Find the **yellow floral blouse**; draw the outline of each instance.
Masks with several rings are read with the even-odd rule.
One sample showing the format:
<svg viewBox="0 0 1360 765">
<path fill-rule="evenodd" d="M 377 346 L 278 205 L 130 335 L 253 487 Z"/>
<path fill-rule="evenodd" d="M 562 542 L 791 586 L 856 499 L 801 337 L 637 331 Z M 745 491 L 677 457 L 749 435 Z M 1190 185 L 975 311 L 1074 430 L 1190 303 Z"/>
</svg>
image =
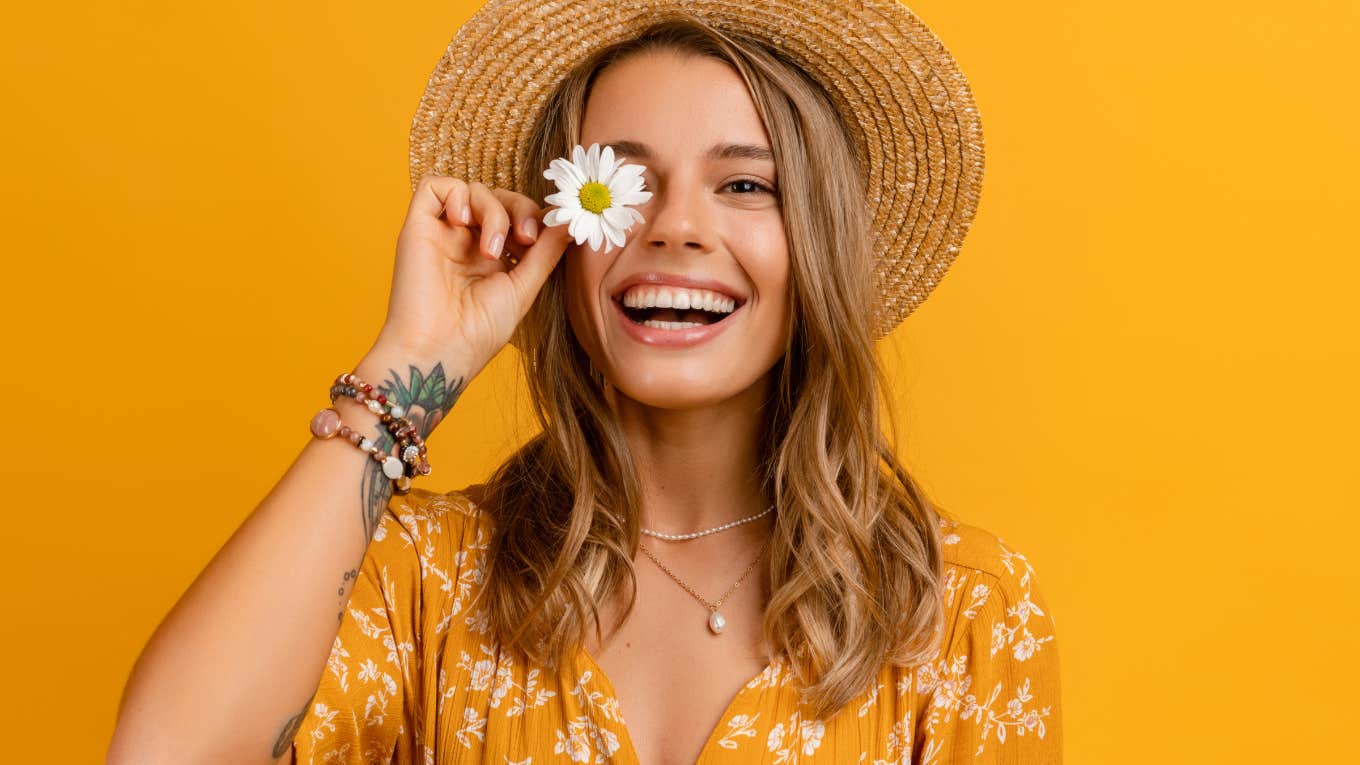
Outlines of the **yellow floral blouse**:
<svg viewBox="0 0 1360 765">
<path fill-rule="evenodd" d="M 461 490 L 443 494 L 419 489 L 392 499 L 370 545 L 312 705 L 293 741 L 296 763 L 383 763 L 541 765 L 549 763 L 638 763 L 611 682 L 584 649 L 555 671 L 513 660 L 490 637 L 485 614 L 465 608 L 483 581 L 490 520 Z M 789 668 L 778 657 L 739 691 L 712 732 L 697 761 L 704 765 L 735 763 L 1060 763 L 1061 755 L 1059 674 L 1053 622 L 1026 557 L 980 527 L 944 520 L 947 633 L 932 661 L 908 668 L 884 667 L 875 686 L 830 719 L 808 719 L 801 713 Z"/>
</svg>

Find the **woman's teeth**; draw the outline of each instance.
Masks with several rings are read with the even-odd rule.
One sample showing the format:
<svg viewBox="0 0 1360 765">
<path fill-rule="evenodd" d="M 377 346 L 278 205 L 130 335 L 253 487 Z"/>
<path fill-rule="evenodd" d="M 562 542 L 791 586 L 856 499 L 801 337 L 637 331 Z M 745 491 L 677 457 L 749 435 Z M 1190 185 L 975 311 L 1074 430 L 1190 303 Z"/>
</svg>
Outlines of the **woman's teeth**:
<svg viewBox="0 0 1360 765">
<path fill-rule="evenodd" d="M 683 321 L 675 322 L 649 319 L 642 322 L 644 326 L 669 330 L 674 330 L 685 329 L 693 327 L 705 326 L 704 324 L 696 322 L 687 322 Z"/>
<path fill-rule="evenodd" d="M 694 309 L 723 314 L 732 313 L 736 308 L 734 299 L 708 290 L 698 290 L 661 286 L 637 285 L 627 290 L 619 299 L 624 306 L 631 308 L 661 308 L 681 310 Z"/>
<path fill-rule="evenodd" d="M 664 286 L 636 285 L 616 299 L 623 310 L 628 321 L 652 328 L 667 330 L 681 330 L 710 325 L 724 320 L 737 309 L 735 299 L 707 290 L 696 290 Z"/>
</svg>

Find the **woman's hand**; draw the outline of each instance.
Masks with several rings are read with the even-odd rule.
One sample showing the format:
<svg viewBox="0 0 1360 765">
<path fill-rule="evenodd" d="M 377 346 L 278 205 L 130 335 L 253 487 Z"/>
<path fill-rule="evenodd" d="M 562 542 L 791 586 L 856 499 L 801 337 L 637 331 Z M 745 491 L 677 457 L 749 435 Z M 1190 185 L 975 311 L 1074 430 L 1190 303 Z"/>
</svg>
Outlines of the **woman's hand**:
<svg viewBox="0 0 1360 765">
<path fill-rule="evenodd" d="M 449 373 L 472 377 L 507 343 L 571 240 L 566 226 L 542 228 L 543 209 L 522 193 L 427 173 L 415 189 L 398 242 L 392 288 L 385 322 L 370 357 L 407 358 L 414 363 L 442 361 Z M 520 259 L 513 267 L 505 255 Z"/>
</svg>

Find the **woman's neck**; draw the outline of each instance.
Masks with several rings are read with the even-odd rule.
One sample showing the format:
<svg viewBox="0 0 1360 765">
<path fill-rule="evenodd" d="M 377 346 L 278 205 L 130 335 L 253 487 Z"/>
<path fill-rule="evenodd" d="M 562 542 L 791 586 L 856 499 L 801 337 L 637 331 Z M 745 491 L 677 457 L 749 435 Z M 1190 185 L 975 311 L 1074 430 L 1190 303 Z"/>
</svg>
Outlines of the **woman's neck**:
<svg viewBox="0 0 1360 765">
<path fill-rule="evenodd" d="M 643 494 L 642 527 L 666 533 L 686 533 L 707 529 L 761 512 L 769 505 L 760 486 L 758 462 L 761 406 L 766 396 L 762 382 L 735 397 L 702 409 L 668 410 L 649 407 L 619 394 L 615 400 L 616 411 L 637 466 Z"/>
</svg>

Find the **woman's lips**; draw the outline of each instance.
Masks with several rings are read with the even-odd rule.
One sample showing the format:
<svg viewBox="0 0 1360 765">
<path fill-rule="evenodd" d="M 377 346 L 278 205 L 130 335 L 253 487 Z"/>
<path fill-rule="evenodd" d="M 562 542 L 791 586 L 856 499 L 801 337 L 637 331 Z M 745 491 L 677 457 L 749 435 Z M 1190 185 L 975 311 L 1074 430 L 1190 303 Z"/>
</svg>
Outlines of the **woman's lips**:
<svg viewBox="0 0 1360 765">
<path fill-rule="evenodd" d="M 663 348 L 680 348 L 694 346 L 711 339 L 721 333 L 733 320 L 736 315 L 744 308 L 744 304 L 722 319 L 711 324 L 675 330 L 671 330 L 651 327 L 632 321 L 624 311 L 623 306 L 616 300 L 610 300 L 614 313 L 625 332 L 633 339 L 645 345 Z"/>
</svg>

